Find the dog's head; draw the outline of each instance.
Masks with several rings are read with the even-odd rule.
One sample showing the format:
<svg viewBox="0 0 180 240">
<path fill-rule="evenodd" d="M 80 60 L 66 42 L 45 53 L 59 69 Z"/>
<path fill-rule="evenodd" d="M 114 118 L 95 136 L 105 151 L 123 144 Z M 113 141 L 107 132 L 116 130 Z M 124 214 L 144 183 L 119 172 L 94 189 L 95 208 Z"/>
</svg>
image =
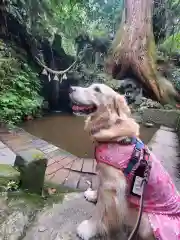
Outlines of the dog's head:
<svg viewBox="0 0 180 240">
<path fill-rule="evenodd" d="M 92 137 L 97 140 L 104 140 L 115 139 L 119 137 L 131 137 L 139 135 L 139 125 L 135 121 L 130 115 L 130 109 L 127 104 L 125 98 L 117 93 L 112 89 L 104 84 L 93 84 L 87 88 L 77 87 L 71 87 L 70 97 L 74 105 L 72 110 L 76 113 L 82 113 L 90 116 L 86 119 L 85 126 L 85 130 L 89 132 Z"/>
<path fill-rule="evenodd" d="M 82 87 L 71 87 L 70 92 L 70 97 L 73 104 L 73 111 L 75 114 L 80 113 L 87 115 L 93 115 L 103 107 L 107 107 L 109 105 L 114 105 L 110 107 L 113 108 L 116 110 L 117 114 L 123 118 L 125 115 L 130 113 L 130 110 L 125 100 L 124 96 L 122 96 L 117 93 L 111 88 L 108 86 L 104 84 L 100 84 L 96 83 L 97 84 L 93 84 L 86 88 Z"/>
</svg>

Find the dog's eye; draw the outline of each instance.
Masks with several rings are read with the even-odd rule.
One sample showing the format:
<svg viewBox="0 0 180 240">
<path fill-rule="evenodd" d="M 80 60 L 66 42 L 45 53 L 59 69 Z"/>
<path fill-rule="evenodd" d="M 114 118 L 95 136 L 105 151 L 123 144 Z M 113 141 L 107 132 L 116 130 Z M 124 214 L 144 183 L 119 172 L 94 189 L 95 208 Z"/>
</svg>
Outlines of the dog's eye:
<svg viewBox="0 0 180 240">
<path fill-rule="evenodd" d="M 101 91 L 99 87 L 95 87 L 94 90 L 95 91 L 100 93 Z"/>
</svg>

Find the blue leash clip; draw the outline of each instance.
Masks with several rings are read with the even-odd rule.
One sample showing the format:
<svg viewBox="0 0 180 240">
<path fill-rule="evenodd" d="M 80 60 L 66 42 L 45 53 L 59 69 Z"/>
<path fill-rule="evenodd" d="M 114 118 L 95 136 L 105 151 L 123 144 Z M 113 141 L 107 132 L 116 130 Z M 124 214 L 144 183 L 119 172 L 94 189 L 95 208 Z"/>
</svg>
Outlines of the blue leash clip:
<svg viewBox="0 0 180 240">
<path fill-rule="evenodd" d="M 132 139 L 131 143 L 134 144 L 135 144 L 135 146 L 130 160 L 126 169 L 124 169 L 124 173 L 126 177 L 131 171 L 132 171 L 133 167 L 137 164 L 139 160 L 141 155 L 141 151 L 144 147 L 144 143 L 140 140 L 139 140 L 136 138 L 132 138 Z"/>
</svg>

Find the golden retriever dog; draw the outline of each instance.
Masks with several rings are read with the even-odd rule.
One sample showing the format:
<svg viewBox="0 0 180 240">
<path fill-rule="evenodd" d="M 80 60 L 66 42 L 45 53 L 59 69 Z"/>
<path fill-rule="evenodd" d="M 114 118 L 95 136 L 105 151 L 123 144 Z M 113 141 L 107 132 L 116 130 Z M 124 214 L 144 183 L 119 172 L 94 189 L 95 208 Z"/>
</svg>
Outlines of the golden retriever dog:
<svg viewBox="0 0 180 240">
<path fill-rule="evenodd" d="M 121 144 L 123 140 L 131 137 L 139 139 L 139 126 L 131 116 L 130 109 L 127 104 L 124 96 L 118 94 L 112 89 L 104 84 L 93 84 L 87 88 L 79 87 L 71 87 L 69 94 L 73 104 L 73 110 L 75 113 L 80 112 L 86 115 L 85 128 L 96 145 L 97 173 L 99 177 L 99 186 L 97 190 L 89 189 L 83 193 L 88 202 L 97 202 L 96 206 L 91 218 L 82 222 L 77 228 L 77 234 L 81 239 L 88 240 L 98 235 L 103 236 L 108 234 L 113 231 L 119 231 L 124 224 L 133 229 L 137 221 L 139 205 L 139 198 L 129 195 L 128 189 L 129 181 L 124 174 L 123 169 L 117 168 L 97 159 L 113 159 L 118 158 L 119 160 L 124 159 L 129 160 L 132 154 L 134 146 L 130 144 L 126 146 Z M 150 175 L 150 184 L 148 181 L 144 203 L 144 209 L 140 225 L 138 231 L 139 236 L 145 240 L 161 239 L 164 240 L 168 239 L 175 240 L 176 235 L 175 228 L 180 225 L 180 198 L 168 174 L 163 168 L 159 160 L 156 159 L 154 155 L 150 152 L 150 159 L 152 163 L 152 167 Z M 162 191 L 161 202 L 156 205 L 160 190 L 155 188 L 158 186 Z M 169 227 L 159 224 L 162 222 L 167 223 L 168 220 L 175 227 Z M 162 174 L 162 178 L 160 184 L 155 184 L 159 175 L 158 174 Z M 177 221 L 172 220 L 170 215 L 176 215 Z M 169 212 L 162 207 L 168 204 Z M 167 234 L 162 233 L 168 228 Z M 174 207 L 177 203 L 177 208 L 175 212 Z M 155 169 L 160 170 L 157 175 Z M 167 186 L 167 181 L 171 188 Z M 179 236 L 180 238 L 180 230 L 178 230 Z M 172 202 L 170 202 L 170 196 Z"/>
</svg>

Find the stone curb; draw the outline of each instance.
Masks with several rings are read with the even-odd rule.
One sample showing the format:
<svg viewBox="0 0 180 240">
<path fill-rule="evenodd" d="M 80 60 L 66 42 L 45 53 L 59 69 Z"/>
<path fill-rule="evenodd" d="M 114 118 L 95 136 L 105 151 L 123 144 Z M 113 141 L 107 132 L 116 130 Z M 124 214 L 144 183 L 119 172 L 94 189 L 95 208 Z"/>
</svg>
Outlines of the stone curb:
<svg viewBox="0 0 180 240">
<path fill-rule="evenodd" d="M 180 115 L 180 110 L 170 110 L 160 109 L 156 109 L 144 108 L 142 112 L 142 121 L 145 122 L 150 122 L 156 124 L 165 126 L 171 128 L 175 128 L 177 123 L 178 118 Z"/>
</svg>

